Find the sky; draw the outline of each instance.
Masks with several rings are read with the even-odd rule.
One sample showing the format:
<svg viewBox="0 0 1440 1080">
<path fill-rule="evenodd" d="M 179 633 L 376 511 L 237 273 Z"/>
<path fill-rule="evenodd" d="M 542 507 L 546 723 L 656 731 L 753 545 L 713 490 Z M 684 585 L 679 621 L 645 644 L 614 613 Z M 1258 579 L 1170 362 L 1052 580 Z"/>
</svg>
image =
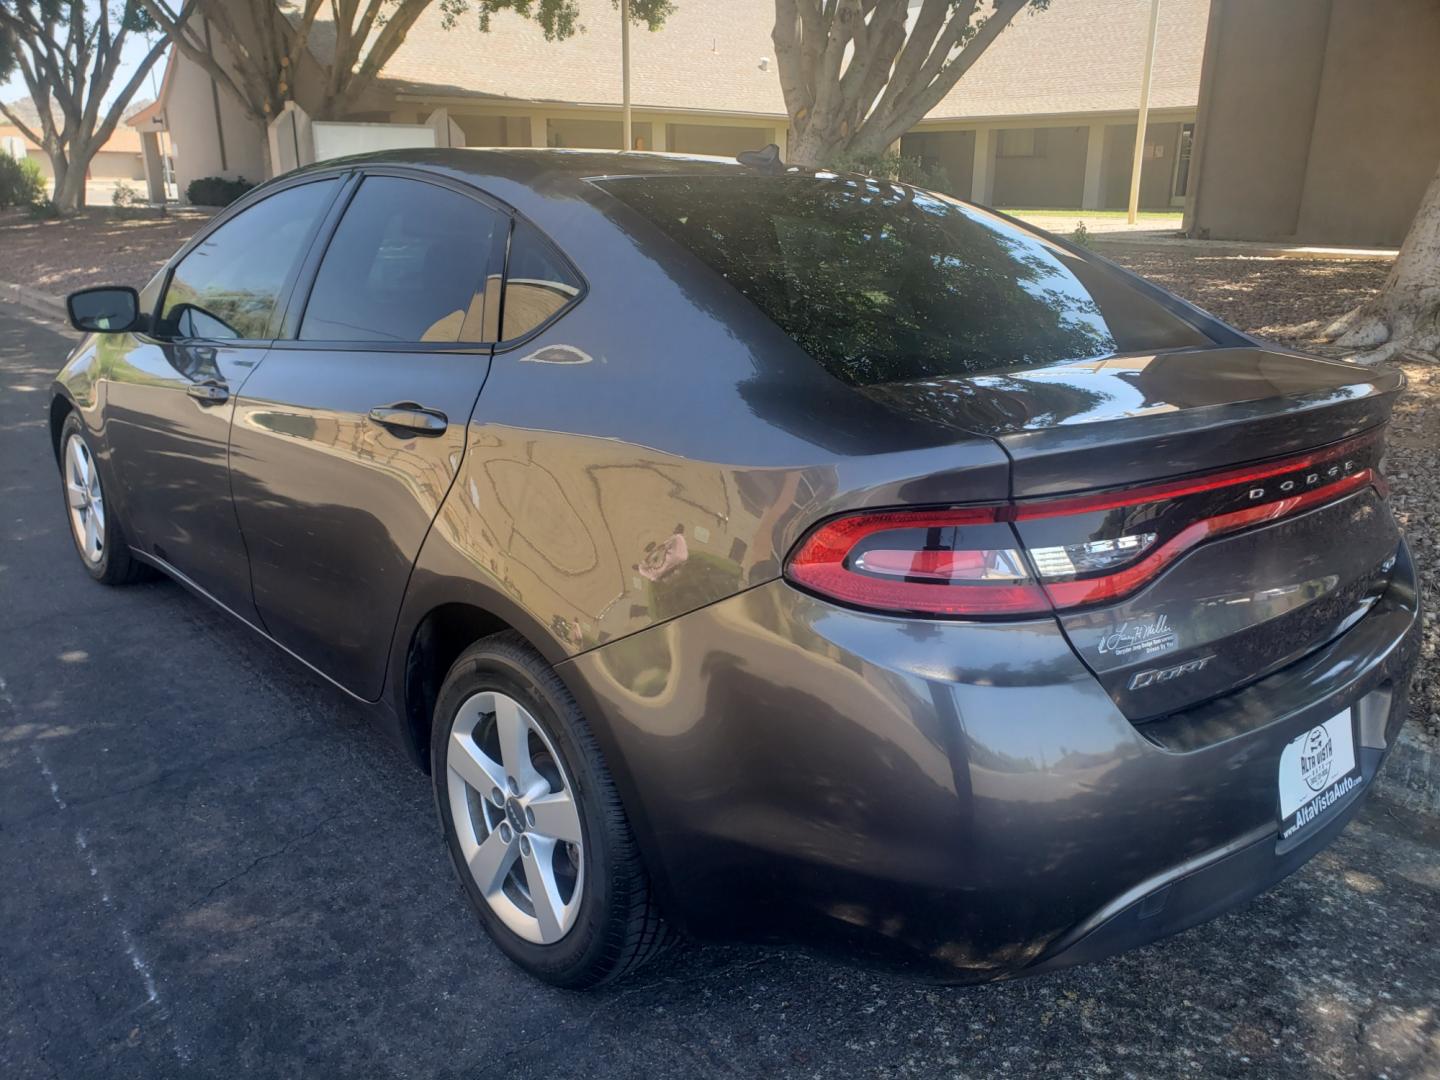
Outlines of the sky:
<svg viewBox="0 0 1440 1080">
<path fill-rule="evenodd" d="M 122 64 L 111 84 L 111 98 L 123 87 L 147 52 L 150 44 L 141 36 L 131 36 L 127 41 L 122 58 Z M 163 56 L 154 66 L 136 93 L 134 100 L 153 99 L 163 73 L 165 60 Z M 27 96 L 27 89 L 18 71 L 12 78 L 0 84 L 0 99 L 7 102 Z"/>
</svg>

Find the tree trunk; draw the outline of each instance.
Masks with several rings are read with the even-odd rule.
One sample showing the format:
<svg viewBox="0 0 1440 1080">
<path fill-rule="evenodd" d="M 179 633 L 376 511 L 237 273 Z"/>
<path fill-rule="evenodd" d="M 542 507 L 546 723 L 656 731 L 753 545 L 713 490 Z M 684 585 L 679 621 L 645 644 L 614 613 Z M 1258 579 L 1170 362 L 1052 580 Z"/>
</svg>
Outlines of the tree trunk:
<svg viewBox="0 0 1440 1080">
<path fill-rule="evenodd" d="M 70 160 L 68 155 L 52 155 L 55 174 L 55 188 L 53 200 L 58 211 L 64 215 L 70 215 L 84 208 L 85 204 L 86 161 Z"/>
<path fill-rule="evenodd" d="M 1402 353 L 1440 361 L 1440 171 L 1428 188 L 1391 271 L 1379 293 L 1332 324 L 1323 336 L 1341 346 L 1360 350 L 1352 359 L 1361 364 L 1376 364 Z"/>
<path fill-rule="evenodd" d="M 831 159 L 842 140 L 838 136 L 828 139 L 817 125 L 811 124 L 798 135 L 792 130 L 787 141 L 786 163 L 808 168 L 821 168 Z"/>
<path fill-rule="evenodd" d="M 61 191 L 67 181 L 69 171 L 68 166 L 68 161 L 63 153 L 55 148 L 45 147 L 46 152 L 51 162 L 53 178 L 53 190 L 51 200 L 58 208 Z"/>
</svg>

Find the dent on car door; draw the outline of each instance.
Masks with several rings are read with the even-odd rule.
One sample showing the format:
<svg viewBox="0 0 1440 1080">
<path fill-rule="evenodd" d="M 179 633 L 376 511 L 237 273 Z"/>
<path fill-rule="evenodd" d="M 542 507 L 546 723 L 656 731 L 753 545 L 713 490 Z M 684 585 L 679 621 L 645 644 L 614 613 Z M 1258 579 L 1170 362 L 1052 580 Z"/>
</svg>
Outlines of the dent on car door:
<svg viewBox="0 0 1440 1080">
<path fill-rule="evenodd" d="M 235 394 L 266 353 L 285 294 L 340 182 L 333 177 L 279 190 L 224 220 L 177 260 L 155 308 L 151 335 L 114 335 L 125 344 L 106 358 L 105 434 L 122 487 L 132 543 L 162 559 L 242 617 L 255 621 L 247 559 L 230 496 L 228 446 Z"/>
<path fill-rule="evenodd" d="M 437 183 L 392 175 L 373 175 L 362 181 L 322 255 L 293 340 L 279 340 L 238 398 L 231 453 L 233 491 L 250 558 L 256 604 L 271 636 L 352 692 L 368 699 L 379 697 L 395 621 L 418 550 L 460 466 L 468 421 L 488 371 L 508 217 L 470 195 Z"/>
</svg>

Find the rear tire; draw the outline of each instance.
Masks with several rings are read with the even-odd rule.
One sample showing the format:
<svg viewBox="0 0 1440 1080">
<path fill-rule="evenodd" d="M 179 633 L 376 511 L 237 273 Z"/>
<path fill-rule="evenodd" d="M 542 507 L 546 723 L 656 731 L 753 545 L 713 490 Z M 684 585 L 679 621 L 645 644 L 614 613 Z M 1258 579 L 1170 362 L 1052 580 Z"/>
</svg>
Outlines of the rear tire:
<svg viewBox="0 0 1440 1080">
<path fill-rule="evenodd" d="M 87 573 L 100 583 L 112 586 L 127 585 L 153 576 L 152 570 L 134 558 L 113 506 L 108 506 L 99 471 L 80 417 L 73 411 L 67 415 L 61 429 L 61 485 L 72 541 Z"/>
<path fill-rule="evenodd" d="M 451 668 L 439 693 L 432 726 L 431 761 L 436 803 L 452 864 L 485 929 L 502 951 L 527 972 L 552 985 L 575 989 L 594 987 L 624 976 L 663 949 L 669 939 L 619 797 L 588 724 L 558 675 L 517 633 L 505 632 L 483 639 L 465 651 Z"/>
</svg>

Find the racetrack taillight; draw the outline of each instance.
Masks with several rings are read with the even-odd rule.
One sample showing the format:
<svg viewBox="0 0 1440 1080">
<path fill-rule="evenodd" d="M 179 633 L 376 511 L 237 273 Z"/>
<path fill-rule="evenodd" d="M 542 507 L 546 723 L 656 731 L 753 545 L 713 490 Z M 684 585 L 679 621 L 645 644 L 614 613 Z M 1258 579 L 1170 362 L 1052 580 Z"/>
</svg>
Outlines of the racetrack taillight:
<svg viewBox="0 0 1440 1080">
<path fill-rule="evenodd" d="M 1049 602 L 1029 570 L 1010 526 L 996 517 L 1005 507 L 981 507 L 964 509 L 867 513 L 834 519 L 813 531 L 790 560 L 786 571 L 791 580 L 825 596 L 862 607 L 895 612 L 977 616 L 1016 615 L 1049 611 Z"/>
<path fill-rule="evenodd" d="M 888 510 L 843 516 L 823 523 L 807 536 L 786 565 L 787 579 L 830 599 L 884 612 L 977 617 L 1016 617 L 1115 602 L 1143 588 L 1185 553 L 1207 540 L 1290 516 L 1372 486 L 1384 491 L 1377 465 L 1382 448 L 1377 432 L 1319 450 L 1259 464 L 1124 490 L 998 505 L 947 509 Z"/>
</svg>

